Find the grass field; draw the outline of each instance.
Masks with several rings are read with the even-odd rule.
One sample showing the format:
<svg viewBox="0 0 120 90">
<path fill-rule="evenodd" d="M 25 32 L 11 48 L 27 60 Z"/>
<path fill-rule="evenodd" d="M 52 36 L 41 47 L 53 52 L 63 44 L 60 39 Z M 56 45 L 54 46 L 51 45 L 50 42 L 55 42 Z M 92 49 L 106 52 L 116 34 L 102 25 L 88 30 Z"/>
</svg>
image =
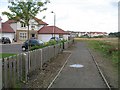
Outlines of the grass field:
<svg viewBox="0 0 120 90">
<path fill-rule="evenodd" d="M 0 53 L 0 58 L 4 58 L 15 55 L 17 54 L 4 53 Z"/>
<path fill-rule="evenodd" d="M 118 38 L 77 38 L 74 40 L 79 41 L 86 41 L 88 43 L 89 47 L 103 54 L 103 56 L 104 56 L 110 60 L 112 60 L 112 62 L 118 64 L 120 62 L 119 57 L 120 51 L 118 47 Z"/>
</svg>

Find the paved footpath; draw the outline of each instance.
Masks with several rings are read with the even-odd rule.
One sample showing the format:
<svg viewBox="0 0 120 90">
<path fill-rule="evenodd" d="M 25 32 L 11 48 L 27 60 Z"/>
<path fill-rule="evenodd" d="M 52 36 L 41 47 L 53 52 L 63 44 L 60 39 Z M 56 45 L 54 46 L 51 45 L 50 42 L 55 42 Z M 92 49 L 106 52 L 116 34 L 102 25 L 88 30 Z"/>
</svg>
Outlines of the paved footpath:
<svg viewBox="0 0 120 90">
<path fill-rule="evenodd" d="M 85 43 L 83 42 L 79 42 L 77 43 L 76 43 L 75 47 L 76 47 L 72 52 L 72 54 L 67 63 L 58 77 L 52 85 L 51 88 L 106 88 L 106 87 L 101 77 L 100 76 L 94 63 L 91 56 L 90 57 L 89 51 L 88 51 Z M 74 64 L 80 64 L 84 66 L 85 67 L 77 68 L 71 67 L 69 66 Z"/>
</svg>

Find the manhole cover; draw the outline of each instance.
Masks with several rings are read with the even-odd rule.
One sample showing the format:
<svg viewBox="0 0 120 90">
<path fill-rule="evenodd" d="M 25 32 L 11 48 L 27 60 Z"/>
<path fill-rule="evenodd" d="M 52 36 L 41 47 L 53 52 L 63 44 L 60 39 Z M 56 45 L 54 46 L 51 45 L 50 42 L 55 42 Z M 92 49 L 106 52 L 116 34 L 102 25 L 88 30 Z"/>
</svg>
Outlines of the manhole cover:
<svg viewBox="0 0 120 90">
<path fill-rule="evenodd" d="M 83 66 L 85 65 L 77 64 L 72 64 L 74 65 L 70 65 L 70 67 L 79 68 L 85 67 Z"/>
</svg>

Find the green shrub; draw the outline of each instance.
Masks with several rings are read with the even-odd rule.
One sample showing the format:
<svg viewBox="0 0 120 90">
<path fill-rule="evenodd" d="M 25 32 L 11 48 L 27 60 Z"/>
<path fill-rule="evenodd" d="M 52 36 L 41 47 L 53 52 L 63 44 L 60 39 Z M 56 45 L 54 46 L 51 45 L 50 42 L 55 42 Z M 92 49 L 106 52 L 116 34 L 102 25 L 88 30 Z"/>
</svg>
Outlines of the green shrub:
<svg viewBox="0 0 120 90">
<path fill-rule="evenodd" d="M 50 40 L 48 43 L 48 46 L 54 45 L 58 43 L 54 40 Z"/>
<path fill-rule="evenodd" d="M 30 51 L 42 48 L 45 46 L 34 46 L 30 48 Z"/>
<path fill-rule="evenodd" d="M 105 36 L 101 35 L 99 36 L 95 36 L 92 38 L 103 38 Z"/>
<path fill-rule="evenodd" d="M 64 42 L 67 42 L 67 40 L 64 39 L 59 42 L 54 41 L 56 40 L 50 40 L 49 42 L 45 42 L 43 46 L 34 46 L 30 48 L 30 51 L 37 49 L 38 49 L 49 46 L 53 45 L 60 44 L 60 48 L 63 43 L 64 45 Z M 68 41 L 68 42 L 69 42 L 70 41 Z"/>
</svg>

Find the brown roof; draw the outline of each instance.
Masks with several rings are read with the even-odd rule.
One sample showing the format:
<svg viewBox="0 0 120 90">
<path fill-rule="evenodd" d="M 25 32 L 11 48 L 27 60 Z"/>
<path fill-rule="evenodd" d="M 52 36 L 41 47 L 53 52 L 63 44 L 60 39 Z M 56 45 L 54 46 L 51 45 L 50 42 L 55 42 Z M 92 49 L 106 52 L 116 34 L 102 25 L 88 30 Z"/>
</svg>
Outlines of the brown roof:
<svg viewBox="0 0 120 90">
<path fill-rule="evenodd" d="M 37 23 L 38 21 L 38 24 L 44 25 L 48 25 L 48 24 L 42 21 L 42 20 L 35 17 L 34 18 L 34 19 Z"/>
<path fill-rule="evenodd" d="M 52 26 L 44 26 L 44 27 L 39 30 L 38 29 L 38 34 L 69 34 L 69 33 L 55 26 L 56 27 Z M 55 32 L 53 32 L 53 28 L 55 28 Z"/>
<path fill-rule="evenodd" d="M 9 20 L 4 23 L 2 23 L 2 30 L 1 28 L 0 32 L 7 33 L 15 33 L 15 31 L 11 28 L 10 24 L 16 21 L 12 20 Z"/>
</svg>

